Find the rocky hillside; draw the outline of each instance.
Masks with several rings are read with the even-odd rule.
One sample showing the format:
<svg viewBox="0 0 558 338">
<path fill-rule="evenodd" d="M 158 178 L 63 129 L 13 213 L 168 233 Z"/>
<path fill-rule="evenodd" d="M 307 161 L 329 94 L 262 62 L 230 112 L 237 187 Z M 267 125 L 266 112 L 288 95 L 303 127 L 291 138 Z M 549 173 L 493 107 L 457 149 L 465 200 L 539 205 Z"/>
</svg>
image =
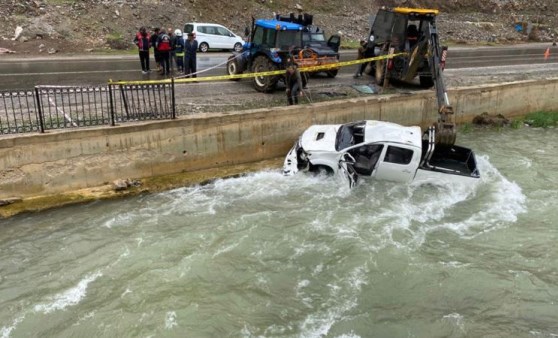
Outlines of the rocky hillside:
<svg viewBox="0 0 558 338">
<path fill-rule="evenodd" d="M 530 41 L 552 41 L 552 34 L 558 33 L 558 1 L 554 0 L 354 0 L 342 2 L 338 0 L 237 0 L 233 1 L 203 0 L 3 0 L 0 13 L 0 53 L 13 52 L 23 55 L 36 55 L 52 53 L 82 53 L 131 48 L 131 40 L 139 26 L 183 28 L 184 23 L 191 21 L 221 23 L 238 33 L 243 32 L 253 16 L 257 18 L 270 18 L 275 13 L 296 12 L 295 6 L 302 7 L 303 11 L 314 14 L 315 23 L 330 32 L 342 32 L 345 41 L 355 41 L 365 36 L 369 28 L 369 18 L 382 6 L 394 6 L 436 8 L 442 11 L 437 24 L 443 41 L 458 43 L 512 43 Z M 519 33 L 514 28 L 519 21 L 532 28 L 531 34 Z"/>
</svg>

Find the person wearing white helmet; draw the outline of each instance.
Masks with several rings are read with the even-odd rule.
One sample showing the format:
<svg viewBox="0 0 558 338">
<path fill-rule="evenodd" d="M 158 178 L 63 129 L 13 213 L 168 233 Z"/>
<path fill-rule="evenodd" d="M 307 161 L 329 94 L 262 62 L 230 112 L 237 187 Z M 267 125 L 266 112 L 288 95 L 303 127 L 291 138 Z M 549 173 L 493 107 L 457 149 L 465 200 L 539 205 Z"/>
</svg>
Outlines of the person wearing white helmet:
<svg viewBox="0 0 558 338">
<path fill-rule="evenodd" d="M 175 37 L 173 49 L 175 51 L 176 57 L 176 63 L 177 71 L 181 73 L 184 71 L 183 61 L 184 57 L 184 46 L 185 46 L 184 42 L 183 35 L 180 29 L 176 29 L 174 33 Z"/>
</svg>

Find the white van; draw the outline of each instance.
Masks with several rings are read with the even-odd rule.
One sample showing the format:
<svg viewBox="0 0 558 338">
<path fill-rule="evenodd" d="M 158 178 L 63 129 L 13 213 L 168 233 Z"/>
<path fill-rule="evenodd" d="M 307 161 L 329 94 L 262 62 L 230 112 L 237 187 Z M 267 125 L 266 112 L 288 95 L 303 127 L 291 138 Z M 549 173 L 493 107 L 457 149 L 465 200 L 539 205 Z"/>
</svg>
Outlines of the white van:
<svg viewBox="0 0 558 338">
<path fill-rule="evenodd" d="M 196 35 L 196 39 L 198 42 L 199 50 L 204 53 L 211 49 L 223 49 L 241 51 L 244 43 L 242 38 L 223 26 L 218 24 L 206 23 L 187 23 L 184 27 L 184 39 L 186 39 L 188 33 L 194 32 Z"/>
</svg>

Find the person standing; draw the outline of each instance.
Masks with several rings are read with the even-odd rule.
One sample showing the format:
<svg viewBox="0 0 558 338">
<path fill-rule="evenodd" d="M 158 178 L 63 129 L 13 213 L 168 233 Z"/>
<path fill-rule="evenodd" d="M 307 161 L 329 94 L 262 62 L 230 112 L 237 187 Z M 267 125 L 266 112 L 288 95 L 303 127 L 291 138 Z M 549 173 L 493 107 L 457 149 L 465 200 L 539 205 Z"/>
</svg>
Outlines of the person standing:
<svg viewBox="0 0 558 338">
<path fill-rule="evenodd" d="M 298 104 L 298 97 L 304 95 L 302 90 L 303 86 L 302 82 L 302 78 L 297 66 L 294 62 L 290 61 L 286 69 L 285 78 L 286 89 L 286 93 L 288 101 L 288 105 L 294 105 Z"/>
<path fill-rule="evenodd" d="M 171 44 L 171 40 L 169 36 L 163 28 L 160 32 L 157 42 L 157 49 L 159 54 L 162 70 L 161 74 L 165 76 L 170 75 L 170 53 L 172 48 Z"/>
<path fill-rule="evenodd" d="M 158 51 L 156 46 L 160 31 L 158 27 L 157 27 L 153 29 L 153 34 L 152 32 L 150 43 L 151 47 L 153 47 L 154 55 L 155 62 L 157 66 L 157 71 L 160 71 L 161 69 L 160 63 L 160 59 Z"/>
<path fill-rule="evenodd" d="M 168 27 L 167 30 L 167 34 L 169 35 L 170 39 L 171 47 L 170 56 L 169 61 L 170 59 L 170 71 L 172 72 L 174 67 L 176 56 L 175 58 L 175 53 L 174 48 L 176 37 L 172 28 L 173 27 Z"/>
<path fill-rule="evenodd" d="M 147 29 L 145 27 L 141 27 L 139 31 L 136 35 L 134 39 L 134 43 L 138 46 L 139 56 L 143 74 L 147 74 L 150 70 L 149 61 L 150 35 L 147 33 Z"/>
<path fill-rule="evenodd" d="M 360 40 L 359 47 L 357 51 L 357 60 L 360 60 L 364 59 L 364 55 L 366 48 L 366 40 Z M 357 69 L 353 77 L 356 78 L 361 77 L 363 73 L 366 66 L 366 63 L 362 63 L 357 66 Z"/>
<path fill-rule="evenodd" d="M 196 59 L 197 55 L 198 43 L 194 35 L 191 31 L 188 35 L 188 38 L 185 43 L 184 67 L 184 73 L 189 77 L 197 77 L 196 73 L 197 71 Z"/>
<path fill-rule="evenodd" d="M 364 47 L 363 58 L 366 59 L 375 57 L 375 51 L 376 45 L 374 42 L 374 38 L 373 31 L 370 36 L 369 41 L 365 43 Z M 372 68 L 372 67 L 367 68 L 369 64 L 371 67 L 375 61 L 371 61 L 369 62 L 363 63 L 361 64 L 359 70 L 361 76 L 365 71 L 368 75 Z"/>
<path fill-rule="evenodd" d="M 184 52 L 185 42 L 183 38 L 183 35 L 180 29 L 176 29 L 175 32 L 175 40 L 173 50 L 175 52 L 176 60 L 176 67 L 178 72 L 182 73 L 184 70 Z"/>
</svg>

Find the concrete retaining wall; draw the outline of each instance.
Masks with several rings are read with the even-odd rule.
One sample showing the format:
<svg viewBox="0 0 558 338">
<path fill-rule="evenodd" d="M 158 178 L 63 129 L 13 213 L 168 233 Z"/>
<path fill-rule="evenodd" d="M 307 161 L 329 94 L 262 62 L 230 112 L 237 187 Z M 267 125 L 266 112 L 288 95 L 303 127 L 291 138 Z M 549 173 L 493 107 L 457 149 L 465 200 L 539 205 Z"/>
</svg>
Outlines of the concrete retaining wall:
<svg viewBox="0 0 558 338">
<path fill-rule="evenodd" d="M 281 107 L 222 114 L 203 114 L 174 120 L 94 129 L 85 129 L 28 135 L 0 137 L 0 199 L 48 195 L 101 185 L 119 178 L 143 178 L 251 162 L 283 156 L 302 132 L 312 124 L 338 123 L 366 119 L 384 120 L 407 125 L 430 126 L 437 118 L 436 99 L 432 90 L 407 95 L 376 96 L 290 107 Z M 453 89 L 449 92 L 457 123 L 470 122 L 475 116 L 484 112 L 512 117 L 535 111 L 558 111 L 558 79 L 519 82 L 507 84 Z"/>
</svg>

